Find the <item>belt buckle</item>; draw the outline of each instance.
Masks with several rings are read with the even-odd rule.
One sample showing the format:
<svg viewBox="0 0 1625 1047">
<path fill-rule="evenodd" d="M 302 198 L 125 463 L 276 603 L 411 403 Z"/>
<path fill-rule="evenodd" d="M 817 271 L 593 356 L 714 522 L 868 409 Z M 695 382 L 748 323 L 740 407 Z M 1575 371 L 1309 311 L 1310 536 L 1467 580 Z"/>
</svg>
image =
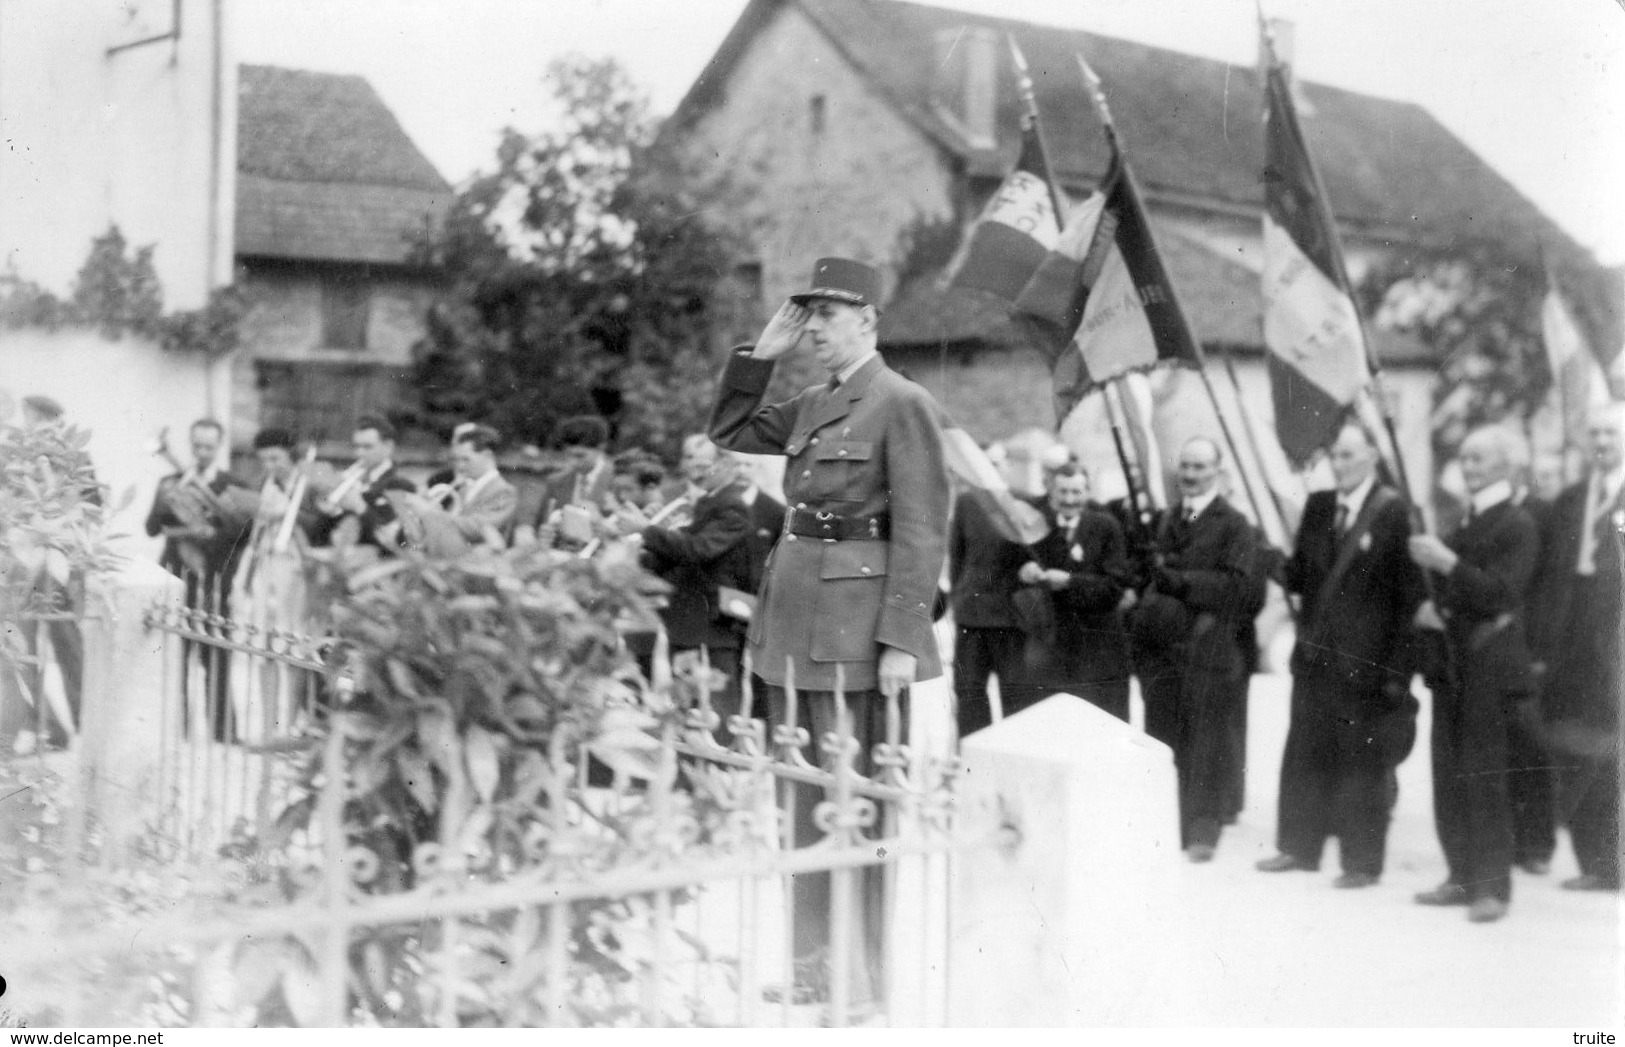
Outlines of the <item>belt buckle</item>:
<svg viewBox="0 0 1625 1047">
<path fill-rule="evenodd" d="M 829 511 L 815 511 L 815 519 L 819 525 L 820 537 L 827 542 L 836 541 L 838 537 L 833 533 L 836 529 L 836 513 Z"/>
</svg>

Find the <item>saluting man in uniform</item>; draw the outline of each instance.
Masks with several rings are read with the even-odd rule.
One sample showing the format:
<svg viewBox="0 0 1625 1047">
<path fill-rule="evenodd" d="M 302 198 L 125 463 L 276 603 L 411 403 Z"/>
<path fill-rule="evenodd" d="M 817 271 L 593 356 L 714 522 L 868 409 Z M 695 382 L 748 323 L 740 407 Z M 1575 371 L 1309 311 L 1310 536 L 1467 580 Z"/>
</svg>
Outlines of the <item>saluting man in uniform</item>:
<svg viewBox="0 0 1625 1047">
<path fill-rule="evenodd" d="M 946 550 L 950 495 L 939 420 L 942 410 L 924 390 L 886 367 L 877 350 L 879 274 L 853 259 L 825 258 L 817 261 L 809 290 L 791 296 L 770 320 L 754 347 L 740 349 L 728 360 L 710 425 L 712 439 L 733 451 L 786 456 L 784 533 L 768 562 L 748 642 L 756 673 L 767 683 L 770 715 L 781 720 L 785 685 L 792 678 L 803 714 L 797 718 L 816 740 L 835 728 L 837 671 L 851 710 L 860 773 L 868 773 L 872 745 L 884 738 L 886 699 L 901 695 L 910 684 L 942 675 L 930 612 Z M 829 876 L 816 874 L 795 877 L 797 958 L 817 962 L 828 943 Z M 776 360 L 806 343 L 829 379 L 782 403 L 762 404 Z M 821 793 L 798 802 L 796 843 L 803 846 L 820 838 L 810 814 Z M 875 943 L 878 876 L 865 882 L 869 933 L 854 938 Z M 879 954 L 871 947 L 860 969 L 875 963 Z"/>
</svg>

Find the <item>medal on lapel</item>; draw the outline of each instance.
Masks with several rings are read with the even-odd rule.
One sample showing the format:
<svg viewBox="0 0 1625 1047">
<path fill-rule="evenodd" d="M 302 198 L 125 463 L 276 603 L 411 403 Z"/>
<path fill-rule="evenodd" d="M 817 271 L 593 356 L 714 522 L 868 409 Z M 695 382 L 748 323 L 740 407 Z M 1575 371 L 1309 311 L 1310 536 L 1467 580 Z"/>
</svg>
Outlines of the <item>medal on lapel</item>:
<svg viewBox="0 0 1625 1047">
<path fill-rule="evenodd" d="M 1371 536 L 1369 532 L 1361 534 L 1358 544 L 1359 549 L 1362 553 L 1370 551 L 1371 545 Z"/>
<path fill-rule="evenodd" d="M 1069 553 L 1071 560 L 1075 562 L 1082 562 L 1083 558 L 1083 551 L 1080 544 L 1074 543 L 1071 547 Z"/>
</svg>

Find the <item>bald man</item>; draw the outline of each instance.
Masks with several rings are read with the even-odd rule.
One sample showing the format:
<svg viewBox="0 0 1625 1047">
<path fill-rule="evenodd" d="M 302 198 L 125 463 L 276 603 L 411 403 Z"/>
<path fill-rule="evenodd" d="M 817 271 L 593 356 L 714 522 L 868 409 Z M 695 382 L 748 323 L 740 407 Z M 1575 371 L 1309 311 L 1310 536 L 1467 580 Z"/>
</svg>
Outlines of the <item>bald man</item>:
<svg viewBox="0 0 1625 1047">
<path fill-rule="evenodd" d="M 1417 903 L 1438 906 L 1467 905 L 1472 923 L 1495 922 L 1506 915 L 1510 900 L 1514 839 L 1508 784 L 1509 720 L 1515 705 L 1534 694 L 1530 654 L 1521 613 L 1540 555 L 1540 539 L 1532 517 L 1513 501 L 1512 477 L 1528 456 L 1522 437 L 1508 427 L 1488 426 L 1472 431 L 1460 446 L 1458 462 L 1469 498 L 1467 519 L 1447 543 L 1430 534 L 1409 538 L 1411 560 L 1434 575 L 1438 603 L 1424 602 L 1416 617 L 1419 627 L 1445 632 L 1449 662 L 1440 659 L 1425 672 L 1433 695 L 1432 752 L 1436 828 L 1448 866 L 1448 878 L 1438 888 L 1416 895 Z"/>
</svg>

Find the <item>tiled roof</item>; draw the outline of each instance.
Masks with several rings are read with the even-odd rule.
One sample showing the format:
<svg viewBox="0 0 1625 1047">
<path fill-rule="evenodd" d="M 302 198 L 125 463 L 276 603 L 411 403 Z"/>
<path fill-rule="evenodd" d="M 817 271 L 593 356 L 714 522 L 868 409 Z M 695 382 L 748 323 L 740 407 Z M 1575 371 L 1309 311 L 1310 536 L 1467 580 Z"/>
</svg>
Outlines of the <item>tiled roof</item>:
<svg viewBox="0 0 1625 1047">
<path fill-rule="evenodd" d="M 367 81 L 361 77 L 250 65 L 240 67 L 236 252 L 240 256 L 399 264 L 408 260 L 411 233 L 448 204 L 452 190 L 414 144 Z"/>
</svg>

